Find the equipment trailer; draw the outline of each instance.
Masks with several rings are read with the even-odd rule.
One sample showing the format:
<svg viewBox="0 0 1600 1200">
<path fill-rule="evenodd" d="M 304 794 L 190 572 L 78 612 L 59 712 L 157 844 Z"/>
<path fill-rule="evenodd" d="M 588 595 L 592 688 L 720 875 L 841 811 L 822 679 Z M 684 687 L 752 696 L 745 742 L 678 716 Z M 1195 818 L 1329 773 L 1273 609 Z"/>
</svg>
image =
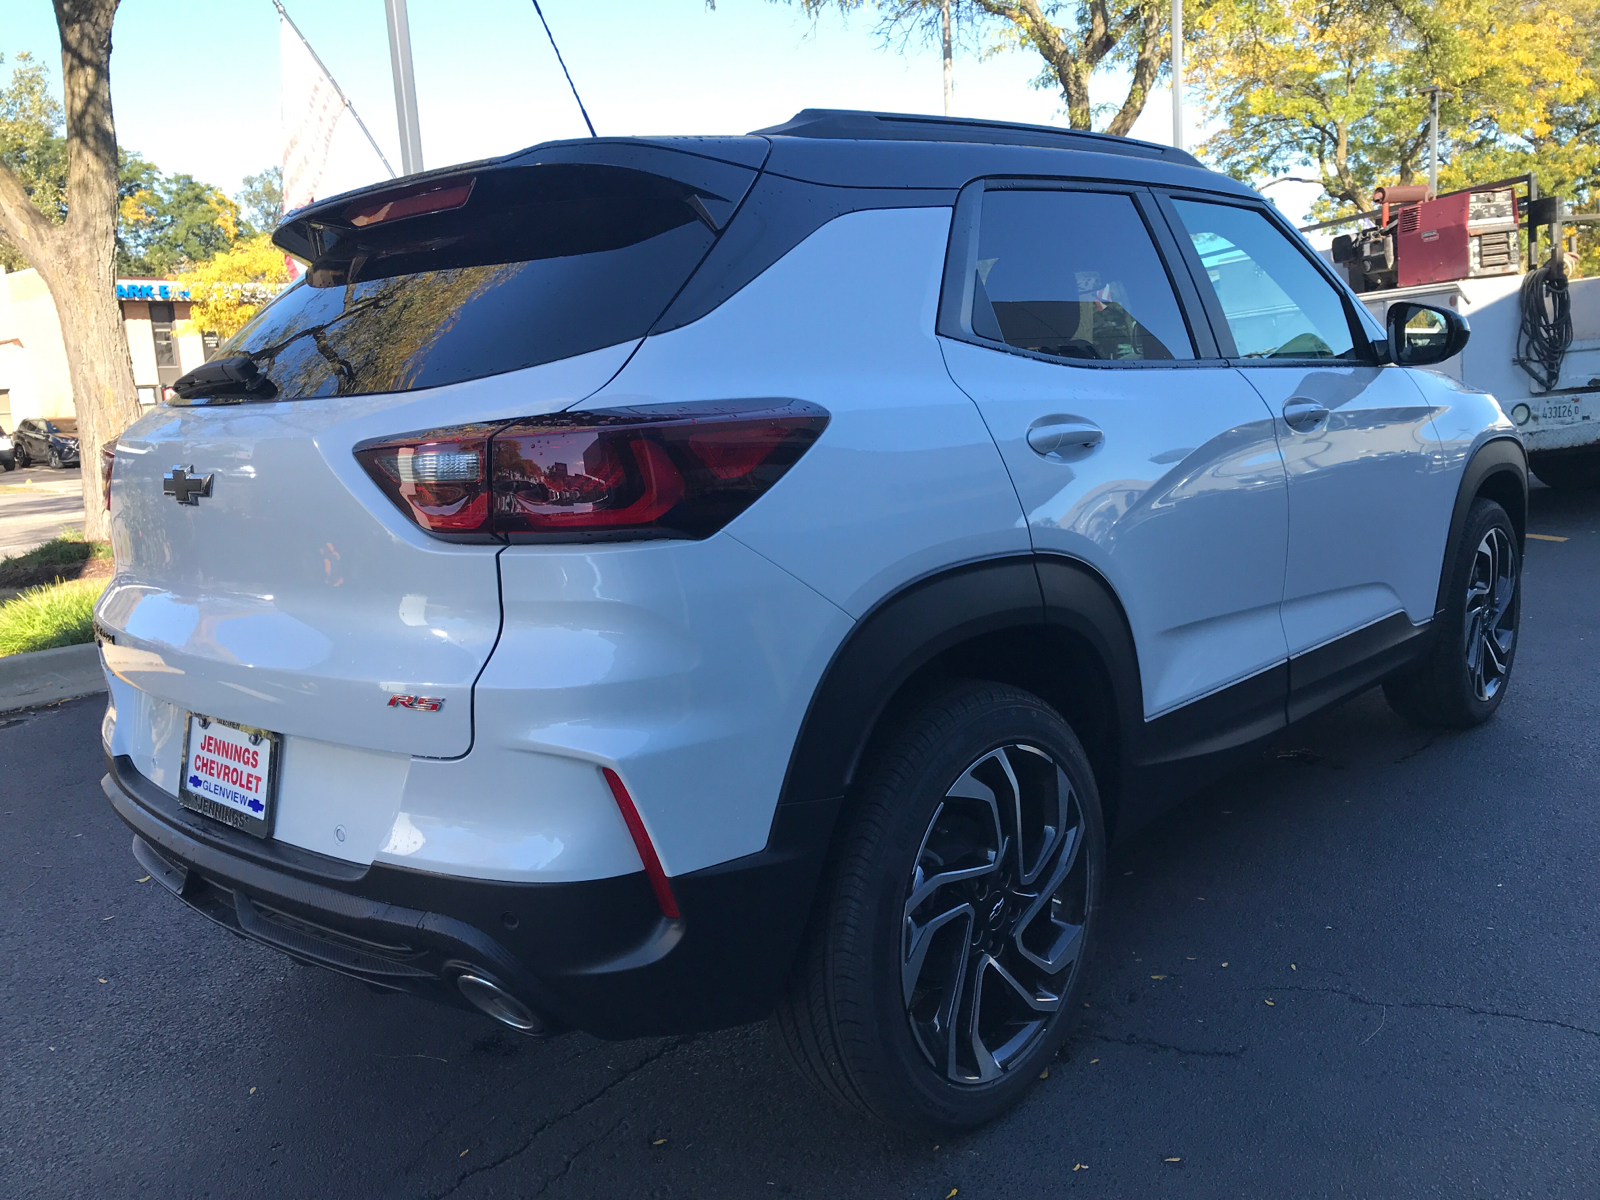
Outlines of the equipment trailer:
<svg viewBox="0 0 1600 1200">
<path fill-rule="evenodd" d="M 1564 247 L 1564 226 L 1585 219 L 1565 214 L 1557 197 L 1538 197 L 1536 183 L 1527 175 L 1432 198 L 1423 187 L 1393 187 L 1375 192 L 1380 208 L 1362 216 L 1374 221 L 1373 227 L 1335 239 L 1330 256 L 1380 323 L 1394 302 L 1409 301 L 1451 308 L 1468 318 L 1473 334 L 1464 351 L 1435 368 L 1473 389 L 1491 393 L 1516 427 L 1528 451 L 1530 468 L 1548 486 L 1565 489 L 1600 488 L 1600 278 L 1574 278 L 1570 255 L 1551 251 L 1543 265 L 1524 271 L 1539 258 L 1540 229 L 1548 229 L 1547 247 Z"/>
</svg>

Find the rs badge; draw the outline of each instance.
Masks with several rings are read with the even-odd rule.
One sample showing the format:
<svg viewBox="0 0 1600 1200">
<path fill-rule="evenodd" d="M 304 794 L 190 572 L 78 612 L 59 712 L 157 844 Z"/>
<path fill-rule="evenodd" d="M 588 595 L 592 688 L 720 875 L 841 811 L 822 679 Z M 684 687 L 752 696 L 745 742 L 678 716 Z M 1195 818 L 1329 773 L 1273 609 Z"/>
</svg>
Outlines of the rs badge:
<svg viewBox="0 0 1600 1200">
<path fill-rule="evenodd" d="M 388 707 L 403 708 L 418 711 L 437 711 L 443 706 L 444 698 L 431 698 L 412 695 L 394 694 L 388 700 Z"/>
</svg>

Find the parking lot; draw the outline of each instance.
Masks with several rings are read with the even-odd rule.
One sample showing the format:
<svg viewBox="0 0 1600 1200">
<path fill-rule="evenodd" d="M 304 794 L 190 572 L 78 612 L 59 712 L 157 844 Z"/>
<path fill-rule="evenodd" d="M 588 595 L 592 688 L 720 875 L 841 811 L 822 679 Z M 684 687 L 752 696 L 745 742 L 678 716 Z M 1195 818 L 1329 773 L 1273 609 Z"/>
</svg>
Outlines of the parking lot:
<svg viewBox="0 0 1600 1200">
<path fill-rule="evenodd" d="M 66 528 L 81 529 L 83 525 L 82 477 L 77 466 L 59 469 L 32 466 L 0 473 L 0 558 L 20 553 L 56 536 Z"/>
<path fill-rule="evenodd" d="M 1407 727 L 1372 692 L 1283 735 L 1252 764 L 1181 807 L 1114 855 L 1107 924 L 1077 1035 L 1022 1107 L 986 1130 L 941 1144 L 899 1137 L 837 1113 L 792 1075 L 759 1028 L 610 1045 L 581 1035 L 528 1042 L 477 1016 L 371 991 L 228 936 L 147 880 L 100 790 L 99 697 L 0 718 L 0 1163 L 0 1193 L 10 1197 L 134 1196 L 327 1197 L 948 1197 L 1587 1196 L 1600 1178 L 1600 820 L 1595 733 L 1600 712 L 1600 499 L 1535 490 L 1532 530 L 1548 539 L 1528 542 L 1522 640 L 1510 697 L 1492 723 L 1472 733 L 1435 735 Z"/>
</svg>

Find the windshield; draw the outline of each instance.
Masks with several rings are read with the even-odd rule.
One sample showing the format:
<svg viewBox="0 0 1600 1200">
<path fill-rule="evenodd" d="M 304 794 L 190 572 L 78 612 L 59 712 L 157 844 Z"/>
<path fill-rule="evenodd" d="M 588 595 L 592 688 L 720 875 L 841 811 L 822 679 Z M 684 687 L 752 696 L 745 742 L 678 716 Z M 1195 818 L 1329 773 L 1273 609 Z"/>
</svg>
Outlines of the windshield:
<svg viewBox="0 0 1600 1200">
<path fill-rule="evenodd" d="M 448 384 L 546 363 L 643 336 L 709 249 L 715 235 L 699 214 L 687 186 L 640 171 L 610 166 L 563 165 L 487 173 L 476 180 L 470 202 L 456 211 L 358 230 L 329 229 L 320 233 L 328 253 L 317 260 L 308 276 L 275 300 L 221 350 L 220 355 L 248 355 L 284 399 L 410 390 Z"/>
</svg>

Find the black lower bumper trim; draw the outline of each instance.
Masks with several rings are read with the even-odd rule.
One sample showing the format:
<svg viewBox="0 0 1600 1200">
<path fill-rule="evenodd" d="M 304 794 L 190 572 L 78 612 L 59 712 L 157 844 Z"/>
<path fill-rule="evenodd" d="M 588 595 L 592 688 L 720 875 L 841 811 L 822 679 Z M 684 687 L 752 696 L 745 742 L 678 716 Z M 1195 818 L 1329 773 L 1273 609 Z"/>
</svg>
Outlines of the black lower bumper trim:
<svg viewBox="0 0 1600 1200">
<path fill-rule="evenodd" d="M 454 982 L 465 971 L 491 979 L 527 1005 L 552 1030 L 571 1027 L 612 1038 L 698 1031 L 748 1022 L 768 1013 L 784 983 L 802 935 L 837 807 L 834 801 L 781 806 L 766 851 L 672 879 L 682 918 L 672 922 L 662 916 L 643 872 L 611 879 L 557 884 L 516 884 L 439 875 L 381 864 L 362 867 L 250 836 L 193 814 L 119 757 L 102 783 L 116 813 L 134 830 L 134 854 L 154 878 L 212 921 L 296 958 L 383 987 L 423 995 L 457 1007 L 469 1007 Z"/>
</svg>

